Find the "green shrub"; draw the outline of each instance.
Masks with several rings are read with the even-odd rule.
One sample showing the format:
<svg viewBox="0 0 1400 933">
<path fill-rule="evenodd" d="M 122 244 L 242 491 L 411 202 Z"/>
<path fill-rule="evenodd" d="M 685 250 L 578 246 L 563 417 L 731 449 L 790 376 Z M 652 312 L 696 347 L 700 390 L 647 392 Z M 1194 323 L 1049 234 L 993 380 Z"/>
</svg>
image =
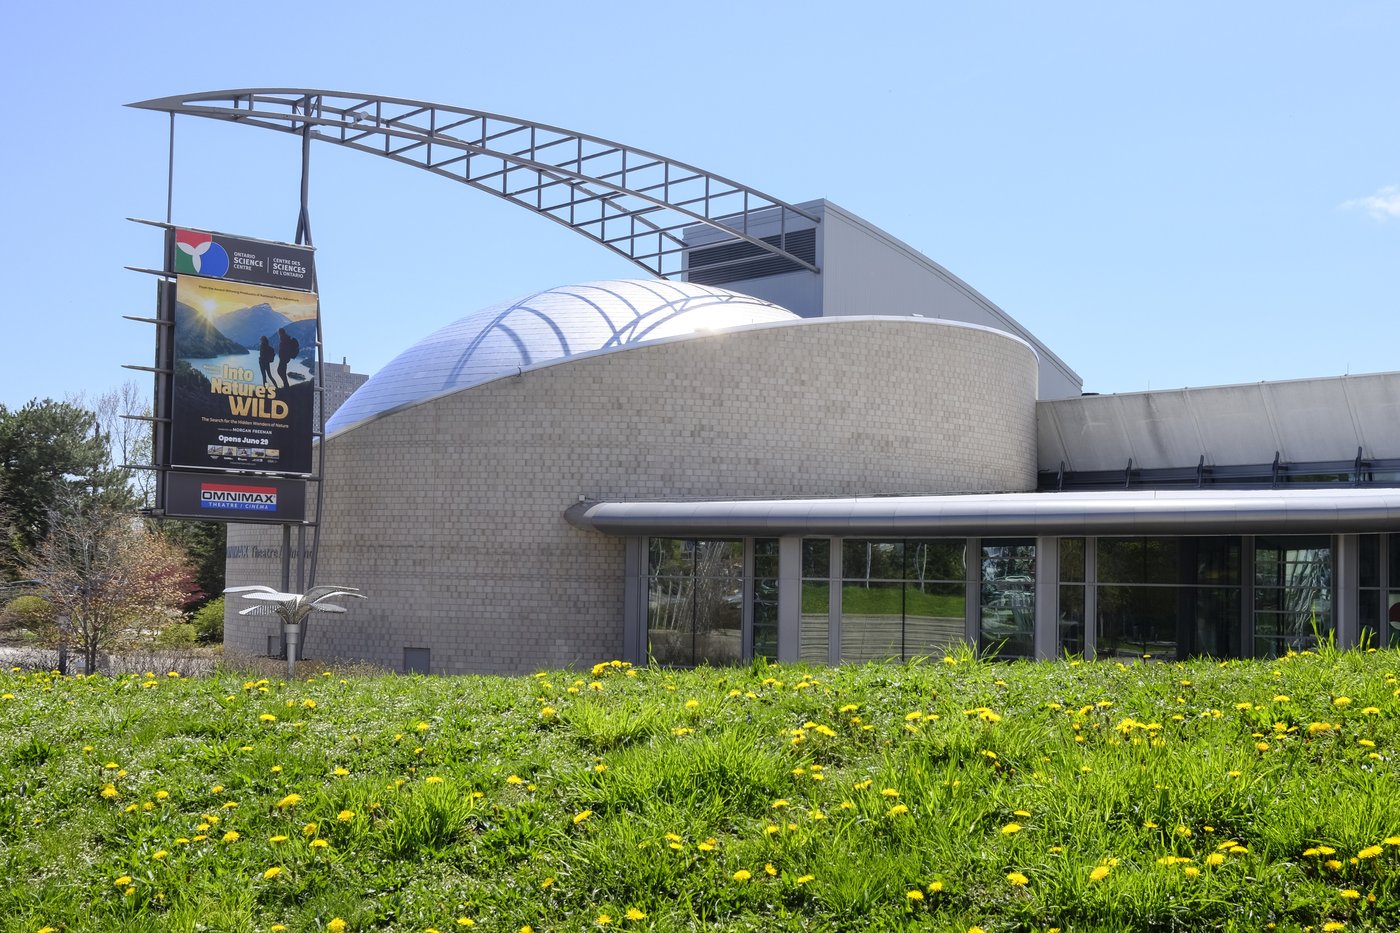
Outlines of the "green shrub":
<svg viewBox="0 0 1400 933">
<path fill-rule="evenodd" d="M 5 605 L 3 615 L 7 624 L 33 634 L 41 634 L 49 632 L 56 623 L 56 614 L 53 606 L 47 599 L 33 595 L 24 595 L 14 598 Z"/>
<path fill-rule="evenodd" d="M 203 644 L 220 643 L 223 639 L 224 611 L 224 596 L 218 596 L 211 600 L 195 611 L 191 620 L 197 635 L 198 642 Z"/>
<path fill-rule="evenodd" d="M 178 623 L 164 627 L 156 638 L 156 645 L 163 648 L 176 648 L 194 646 L 198 640 L 198 633 L 195 625 L 188 623 Z"/>
</svg>

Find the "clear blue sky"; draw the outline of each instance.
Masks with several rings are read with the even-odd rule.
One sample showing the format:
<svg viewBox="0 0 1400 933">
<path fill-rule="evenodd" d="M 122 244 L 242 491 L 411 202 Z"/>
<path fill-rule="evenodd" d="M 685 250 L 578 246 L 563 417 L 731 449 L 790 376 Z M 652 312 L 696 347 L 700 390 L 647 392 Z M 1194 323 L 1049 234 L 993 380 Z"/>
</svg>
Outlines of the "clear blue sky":
<svg viewBox="0 0 1400 933">
<path fill-rule="evenodd" d="M 1046 341 L 1099 392 L 1400 370 L 1400 5 L 1392 3 L 1009 3 L 757 2 L 284 4 L 252 1 L 233 4 L 17 4 L 10 8 L 0 74 L 10 92 L 0 164 L 4 180 L 0 254 L 8 289 L 0 404 L 104 390 L 130 377 L 118 364 L 151 359 L 151 328 L 120 319 L 152 312 L 154 281 L 122 267 L 159 264 L 160 233 L 122 219 L 165 215 L 167 116 L 121 106 L 156 96 L 233 87 L 318 87 L 439 101 L 574 128 L 688 161 L 793 202 L 824 196 L 880 226 L 959 275 Z M 323 145 L 313 153 L 312 205 L 328 356 L 371 373 L 419 337 L 473 309 L 543 287 L 640 271 L 569 231 L 472 190 L 383 160 Z M 187 118 L 177 122 L 175 222 L 271 239 L 292 239 L 296 216 L 298 141 L 283 134 Z"/>
</svg>

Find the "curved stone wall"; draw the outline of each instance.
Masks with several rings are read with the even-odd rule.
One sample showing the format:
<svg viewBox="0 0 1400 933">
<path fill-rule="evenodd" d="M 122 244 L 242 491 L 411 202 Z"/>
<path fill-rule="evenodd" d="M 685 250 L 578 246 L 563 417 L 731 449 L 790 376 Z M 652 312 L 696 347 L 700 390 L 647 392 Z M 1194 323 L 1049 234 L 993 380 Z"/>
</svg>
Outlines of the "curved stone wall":
<svg viewBox="0 0 1400 933">
<path fill-rule="evenodd" d="M 518 672 L 617 657 L 622 649 L 623 541 L 571 527 L 562 515 L 578 499 L 883 495 L 1026 491 L 1034 489 L 1036 360 L 1027 344 L 999 332 L 933 320 L 902 318 L 828 318 L 759 326 L 582 357 L 496 380 L 369 421 L 327 440 L 327 489 L 318 581 L 359 586 L 370 596 L 343 616 L 320 616 L 307 636 L 310 656 L 366 659 L 399 670 L 406 648 L 431 648 L 432 672 Z M 280 529 L 230 526 L 228 585 L 277 582 Z M 263 654 L 275 627 L 264 617 L 237 616 L 231 601 L 224 629 L 229 650 Z"/>
</svg>

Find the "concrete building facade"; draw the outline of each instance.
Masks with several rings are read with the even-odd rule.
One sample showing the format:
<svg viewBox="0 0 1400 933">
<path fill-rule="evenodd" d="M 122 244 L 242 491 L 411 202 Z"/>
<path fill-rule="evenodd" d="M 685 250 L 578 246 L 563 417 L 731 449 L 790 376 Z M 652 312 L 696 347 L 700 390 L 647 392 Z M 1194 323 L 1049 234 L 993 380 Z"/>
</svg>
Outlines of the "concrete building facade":
<svg viewBox="0 0 1400 933">
<path fill-rule="evenodd" d="M 800 205 L 812 220 L 768 231 L 761 211 L 747 225 L 821 268 L 797 268 L 708 227 L 688 231 L 687 282 L 619 280 L 553 288 L 468 315 L 412 346 L 354 393 L 329 422 L 317 581 L 360 586 L 370 598 L 307 633 L 311 656 L 366 659 L 392 669 L 440 673 L 517 672 L 617 658 L 679 665 L 744 662 L 754 657 L 832 663 L 937 655 L 963 643 L 1005 657 L 1268 657 L 1333 638 L 1345 646 L 1400 643 L 1400 373 L 1102 396 L 1080 395 L 1080 377 L 1021 325 L 943 267 L 828 201 Z M 228 584 L 267 583 L 279 574 L 278 530 L 234 525 L 229 532 Z M 277 634 L 263 618 L 238 616 L 231 604 L 224 631 L 230 651 L 273 652 Z"/>
</svg>

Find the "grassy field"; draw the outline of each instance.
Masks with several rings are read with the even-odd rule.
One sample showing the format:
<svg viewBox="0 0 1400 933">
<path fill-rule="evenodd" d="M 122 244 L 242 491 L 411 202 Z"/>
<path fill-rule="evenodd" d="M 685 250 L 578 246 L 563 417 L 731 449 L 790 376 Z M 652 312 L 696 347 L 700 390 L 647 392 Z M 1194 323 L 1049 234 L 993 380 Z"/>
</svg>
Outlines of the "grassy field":
<svg viewBox="0 0 1400 933">
<path fill-rule="evenodd" d="M 766 666 L 681 672 L 611 665 L 518 678 L 349 677 L 330 672 L 290 682 L 241 676 L 73 678 L 15 672 L 0 675 L 0 930 L 464 931 L 731 930 L 1400 930 L 1400 655 L 1387 651 L 1296 656 L 1270 662 L 988 664 L 963 656 L 910 664 L 828 669 Z"/>
</svg>

